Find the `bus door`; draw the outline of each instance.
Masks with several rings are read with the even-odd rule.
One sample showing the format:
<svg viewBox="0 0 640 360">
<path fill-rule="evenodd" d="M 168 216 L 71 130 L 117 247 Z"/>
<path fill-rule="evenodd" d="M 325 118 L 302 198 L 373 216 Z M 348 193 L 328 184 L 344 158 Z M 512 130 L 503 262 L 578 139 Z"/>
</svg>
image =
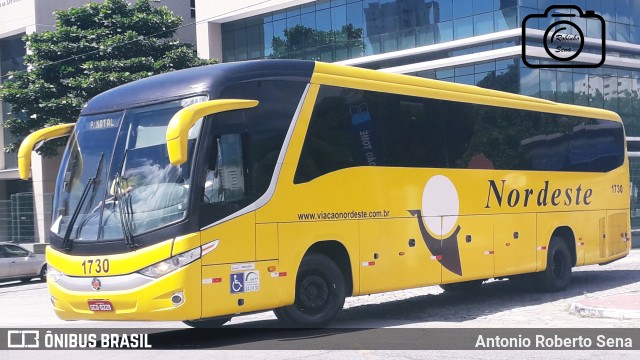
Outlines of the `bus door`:
<svg viewBox="0 0 640 360">
<path fill-rule="evenodd" d="M 260 286 L 264 279 L 265 269 L 259 269 L 255 261 L 255 211 L 243 211 L 252 199 L 248 199 L 245 187 L 245 168 L 243 152 L 243 135 L 238 133 L 212 135 L 209 140 L 212 143 L 205 147 L 206 171 L 204 171 L 203 192 L 199 213 L 201 228 L 201 243 L 211 245 L 203 250 L 202 263 L 202 317 L 206 318 L 225 314 L 241 312 L 245 310 L 250 311 L 259 307 L 258 300 Z"/>
<path fill-rule="evenodd" d="M 245 188 L 245 171 L 242 134 L 233 133 L 214 136 L 208 152 L 209 157 L 204 184 L 204 189 L 200 211 L 200 223 L 203 229 L 202 234 L 202 244 L 218 240 L 217 249 L 203 258 L 203 265 L 211 264 L 244 262 L 255 260 L 255 214 L 252 210 L 242 215 L 237 213 L 248 205 L 247 192 Z M 225 221 L 233 218 L 233 221 Z"/>
</svg>

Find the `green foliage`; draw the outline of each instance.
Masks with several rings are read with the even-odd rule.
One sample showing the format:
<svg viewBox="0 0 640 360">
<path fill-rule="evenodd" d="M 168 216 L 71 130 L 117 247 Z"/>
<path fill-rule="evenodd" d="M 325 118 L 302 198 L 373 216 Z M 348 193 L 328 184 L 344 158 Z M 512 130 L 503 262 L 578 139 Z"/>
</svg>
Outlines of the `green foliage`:
<svg viewBox="0 0 640 360">
<path fill-rule="evenodd" d="M 113 87 L 156 74 L 216 62 L 197 58 L 192 45 L 182 43 L 172 38 L 183 19 L 174 15 L 165 7 L 154 7 L 146 0 L 138 0 L 134 5 L 122 0 L 107 0 L 102 4 L 90 3 L 82 7 L 56 11 L 56 30 L 33 34 L 25 36 L 28 52 L 24 59 L 30 70 L 12 73 L 0 89 L 0 98 L 12 105 L 12 115 L 3 124 L 19 140 L 6 146 L 5 151 L 15 151 L 24 137 L 35 130 L 56 124 L 75 122 L 84 103 L 92 97 Z M 51 155 L 53 146 L 44 147 L 43 153 Z"/>
</svg>

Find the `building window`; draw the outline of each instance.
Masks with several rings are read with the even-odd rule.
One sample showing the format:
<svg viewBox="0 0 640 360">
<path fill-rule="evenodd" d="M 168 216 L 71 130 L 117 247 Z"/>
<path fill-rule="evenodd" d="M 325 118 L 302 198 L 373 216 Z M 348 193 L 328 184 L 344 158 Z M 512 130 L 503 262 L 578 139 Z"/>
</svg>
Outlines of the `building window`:
<svg viewBox="0 0 640 360">
<path fill-rule="evenodd" d="M 0 40 L 0 84 L 5 79 L 9 72 L 26 70 L 24 63 L 24 57 L 26 54 L 26 45 L 22 38 L 23 34 L 6 38 Z M 11 116 L 25 118 L 24 114 L 13 114 L 9 103 L 0 101 L 0 110 L 3 112 L 0 115 L 0 121 L 7 118 L 7 114 L 12 114 Z M 13 169 L 17 168 L 17 153 L 4 153 L 5 166 L 4 169 Z M 0 136 L 3 136 L 5 145 L 11 143 L 17 139 L 8 131 L 0 131 Z"/>
<path fill-rule="evenodd" d="M 516 19 L 517 9 L 515 1 L 500 1 L 495 3 L 489 0 L 392 0 L 381 1 L 361 0 L 319 1 L 274 12 L 222 24 L 223 40 L 223 62 L 247 59 L 270 58 L 294 58 L 332 62 L 364 56 L 394 51 L 470 37 L 518 27 Z M 240 40 L 241 46 L 224 44 L 224 38 Z M 630 34 L 628 27 L 620 30 Z M 196 9 L 192 0 L 192 13 Z M 250 39 L 248 45 L 244 39 Z"/>
<path fill-rule="evenodd" d="M 195 0 L 190 0 L 190 10 L 191 18 L 195 18 L 196 17 Z"/>
</svg>

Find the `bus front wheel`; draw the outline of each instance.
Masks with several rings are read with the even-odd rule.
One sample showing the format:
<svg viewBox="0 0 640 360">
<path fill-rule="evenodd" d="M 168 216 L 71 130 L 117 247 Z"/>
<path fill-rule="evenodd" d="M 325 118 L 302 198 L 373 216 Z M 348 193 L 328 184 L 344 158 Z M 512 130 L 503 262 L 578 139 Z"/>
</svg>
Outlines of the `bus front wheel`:
<svg viewBox="0 0 640 360">
<path fill-rule="evenodd" d="M 322 327 L 327 325 L 335 318 L 342 308 L 345 300 L 346 286 L 345 278 L 337 264 L 326 256 L 318 253 L 310 253 L 304 257 L 298 271 L 296 281 L 295 300 L 293 305 L 280 308 L 274 310 L 276 317 L 287 325 L 295 327 Z"/>
<path fill-rule="evenodd" d="M 570 281 L 572 268 L 571 259 L 571 255 L 565 241 L 559 237 L 553 237 L 550 242 L 549 248 L 548 249 L 546 270 L 537 274 L 537 283 L 541 290 L 549 292 L 555 292 L 563 290 L 567 287 Z"/>
</svg>

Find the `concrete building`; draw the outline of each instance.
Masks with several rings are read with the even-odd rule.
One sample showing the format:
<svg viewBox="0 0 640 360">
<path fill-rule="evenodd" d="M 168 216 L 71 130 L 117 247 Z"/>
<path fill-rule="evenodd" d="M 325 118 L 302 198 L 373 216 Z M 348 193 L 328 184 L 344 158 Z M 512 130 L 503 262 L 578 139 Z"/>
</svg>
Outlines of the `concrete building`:
<svg viewBox="0 0 640 360">
<path fill-rule="evenodd" d="M 34 156 L 33 161 L 32 181 L 23 181 L 18 179 L 17 154 L 0 152 L 0 241 L 30 242 L 46 242 L 51 214 L 52 193 L 59 162 L 59 159 L 42 159 L 38 156 Z M 100 0 L 0 0 L 0 83 L 8 72 L 26 69 L 23 59 L 26 53 L 25 44 L 22 39 L 23 35 L 54 29 L 55 17 L 53 13 L 55 10 L 81 6 L 90 2 L 103 2 Z M 166 6 L 177 15 L 183 17 L 185 25 L 191 23 L 195 20 L 194 0 L 151 0 L 156 6 Z M 182 41 L 195 44 L 195 26 L 185 26 L 178 30 L 177 36 Z M 0 150 L 5 143 L 13 140 L 10 134 L 0 127 Z M 10 104 L 0 102 L 0 124 L 10 109 Z"/>
<path fill-rule="evenodd" d="M 538 97 L 555 101 L 608 109 L 618 112 L 623 118 L 629 140 L 640 142 L 640 0 L 580 0 L 566 1 L 544 0 L 276 0 L 265 1 L 245 0 L 224 3 L 196 0 L 198 53 L 203 57 L 218 58 L 224 62 L 265 58 L 289 58 L 325 61 L 474 85 Z M 585 48 L 574 64 L 584 63 L 598 58 L 604 39 L 606 43 L 606 62 L 598 68 L 531 68 L 522 61 L 523 21 L 528 15 L 544 14 L 548 6 L 572 3 L 584 11 L 591 10 L 602 16 L 605 24 L 604 31 L 597 19 L 586 16 L 573 18 L 585 34 Z M 528 63 L 545 64 L 550 58 L 541 46 L 544 30 L 553 23 L 552 17 L 528 19 L 525 27 Z M 632 223 L 634 228 L 640 228 L 640 208 L 636 183 L 640 183 L 640 152 L 630 152 L 632 184 Z"/>
</svg>

